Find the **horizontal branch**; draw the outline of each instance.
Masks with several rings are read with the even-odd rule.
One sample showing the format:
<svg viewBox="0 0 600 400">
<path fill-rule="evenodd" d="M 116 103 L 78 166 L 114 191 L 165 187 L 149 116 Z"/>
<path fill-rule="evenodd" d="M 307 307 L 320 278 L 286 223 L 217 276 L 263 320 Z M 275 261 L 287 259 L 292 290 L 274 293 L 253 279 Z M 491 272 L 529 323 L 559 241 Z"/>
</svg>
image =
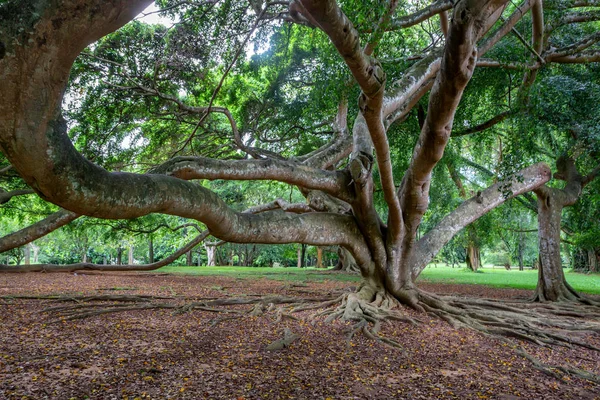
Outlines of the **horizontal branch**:
<svg viewBox="0 0 600 400">
<path fill-rule="evenodd" d="M 453 132 L 451 136 L 456 137 L 464 136 L 472 134 L 486 130 L 508 118 L 513 113 L 510 111 L 506 111 L 499 114 L 487 121 L 483 123 L 473 127 L 457 132 Z"/>
<path fill-rule="evenodd" d="M 80 215 L 63 209 L 54 213 L 40 221 L 18 231 L 0 238 L 0 253 L 19 247 L 38 239 L 67 224 L 78 218 Z"/>
<path fill-rule="evenodd" d="M 89 263 L 77 263 L 64 265 L 54 264 L 35 264 L 19 266 L 0 265 L 0 272 L 72 272 L 81 270 L 92 271 L 108 271 L 112 272 L 123 271 L 148 271 L 155 270 L 170 264 L 184 254 L 191 250 L 210 235 L 209 231 L 204 231 L 199 235 L 183 247 L 164 259 L 150 264 L 113 265 L 109 265 Z"/>
<path fill-rule="evenodd" d="M 217 179 L 238 180 L 272 180 L 300 186 L 314 190 L 321 190 L 348 201 L 352 198 L 349 188 L 351 181 L 350 175 L 344 171 L 327 171 L 291 161 L 270 159 L 250 160 L 221 160 L 202 157 L 181 156 L 175 157 L 151 171 L 151 173 L 167 175 L 186 180 L 199 179 L 213 180 Z"/>
<path fill-rule="evenodd" d="M 412 273 L 415 279 L 442 248 L 447 243 L 459 232 L 468 225 L 509 199 L 539 187 L 551 179 L 551 170 L 545 163 L 539 163 L 520 171 L 513 180 L 499 182 L 463 203 L 454 211 L 445 217 L 441 222 L 418 241 L 411 263 Z"/>
<path fill-rule="evenodd" d="M 14 197 L 31 194 L 32 194 L 36 193 L 31 189 L 24 189 L 11 191 L 7 192 L 0 189 L 0 204 L 4 204 L 11 200 Z"/>
<path fill-rule="evenodd" d="M 392 21 L 389 25 L 390 30 L 405 28 L 413 26 L 445 11 L 452 9 L 453 5 L 453 1 L 449 0 L 437 0 L 429 6 L 409 15 L 403 16 Z"/>
</svg>

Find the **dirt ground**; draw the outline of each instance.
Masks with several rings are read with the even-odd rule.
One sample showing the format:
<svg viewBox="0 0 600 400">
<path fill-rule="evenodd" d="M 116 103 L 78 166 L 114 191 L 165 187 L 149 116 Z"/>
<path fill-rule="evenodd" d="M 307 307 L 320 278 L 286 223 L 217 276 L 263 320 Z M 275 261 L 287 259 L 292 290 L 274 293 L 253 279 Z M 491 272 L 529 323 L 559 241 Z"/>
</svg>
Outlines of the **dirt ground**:
<svg viewBox="0 0 600 400">
<path fill-rule="evenodd" d="M 334 281 L 298 283 L 269 280 L 139 274 L 50 274 L 0 274 L 0 338 L 0 399 L 357 399 L 600 399 L 600 385 L 574 377 L 554 378 L 535 369 L 529 361 L 516 354 L 514 346 L 521 345 L 532 355 L 551 365 L 568 364 L 600 375 L 600 354 L 589 350 L 541 347 L 516 341 L 512 344 L 465 329 L 456 330 L 439 320 L 405 310 L 422 321 L 418 326 L 396 321 L 382 326 L 382 335 L 400 342 L 404 349 L 395 349 L 360 335 L 347 342 L 345 333 L 351 324 L 337 321 L 328 324 L 319 318 L 314 325 L 309 322 L 315 311 L 297 313 L 298 320 L 286 319 L 276 323 L 274 313 L 226 320 L 224 314 L 196 310 L 176 315 L 170 310 L 140 310 L 94 316 L 83 320 L 65 321 L 57 311 L 43 312 L 47 307 L 62 306 L 65 302 L 5 297 L 11 295 L 44 295 L 66 293 L 73 295 L 141 294 L 170 297 L 191 296 L 202 298 L 248 297 L 270 294 L 316 297 L 351 289 L 354 284 Z M 487 288 L 483 286 L 423 284 L 424 289 L 437 293 L 458 293 L 476 297 L 525 298 L 531 295 L 529 291 Z M 287 348 L 276 351 L 267 350 L 268 345 L 283 337 L 285 327 L 300 337 Z M 579 337 L 600 347 L 599 335 Z M 251 310 L 251 306 L 232 307 Z"/>
</svg>

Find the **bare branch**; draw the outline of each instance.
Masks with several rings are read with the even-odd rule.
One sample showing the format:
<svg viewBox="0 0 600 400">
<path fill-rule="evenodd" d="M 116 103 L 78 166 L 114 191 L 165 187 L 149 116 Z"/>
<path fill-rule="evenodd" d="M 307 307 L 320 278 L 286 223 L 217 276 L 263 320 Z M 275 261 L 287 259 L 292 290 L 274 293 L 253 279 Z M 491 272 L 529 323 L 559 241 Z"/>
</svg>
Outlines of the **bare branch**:
<svg viewBox="0 0 600 400">
<path fill-rule="evenodd" d="M 367 56 L 371 56 L 374 50 L 378 44 L 382 37 L 384 32 L 392 17 L 399 3 L 399 0 L 389 0 L 385 13 L 382 16 L 376 28 L 369 41 L 365 47 L 363 51 Z"/>
<path fill-rule="evenodd" d="M 1 189 L 0 190 L 0 204 L 4 204 L 11 200 L 14 197 L 31 194 L 36 193 L 31 189 L 26 189 L 16 190 L 8 192 Z"/>
<path fill-rule="evenodd" d="M 453 5 L 451 0 L 438 0 L 433 3 L 429 6 L 414 13 L 410 15 L 404 16 L 390 23 L 390 29 L 399 29 L 408 27 L 413 26 L 430 18 L 436 15 L 452 9 Z"/>
<path fill-rule="evenodd" d="M 513 114 L 511 111 L 506 111 L 499 114 L 487 121 L 483 123 L 473 127 L 457 132 L 453 132 L 451 136 L 456 137 L 464 136 L 483 131 L 490 128 L 495 125 L 503 121 Z"/>
</svg>

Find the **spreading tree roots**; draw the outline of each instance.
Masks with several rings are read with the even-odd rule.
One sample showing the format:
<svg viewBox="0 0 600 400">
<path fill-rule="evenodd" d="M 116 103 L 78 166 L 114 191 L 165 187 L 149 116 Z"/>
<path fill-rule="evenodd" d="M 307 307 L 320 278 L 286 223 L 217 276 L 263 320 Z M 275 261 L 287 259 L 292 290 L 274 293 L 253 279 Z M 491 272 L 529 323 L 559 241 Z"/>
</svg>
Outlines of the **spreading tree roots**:
<svg viewBox="0 0 600 400">
<path fill-rule="evenodd" d="M 381 324 L 387 321 L 399 321 L 415 324 L 423 322 L 404 313 L 403 305 L 441 319 L 456 328 L 468 328 L 502 340 L 516 339 L 542 346 L 580 347 L 600 352 L 600 348 L 577 338 L 577 333 L 600 333 L 600 308 L 595 301 L 568 301 L 547 303 L 434 295 L 414 287 L 396 297 L 383 290 L 363 283 L 355 292 L 331 293 L 325 296 L 300 297 L 286 296 L 257 296 L 212 298 L 199 298 L 176 296 L 164 297 L 137 295 L 51 296 L 6 296 L 0 299 L 7 301 L 17 298 L 40 299 L 61 303 L 40 311 L 53 316 L 53 322 L 81 319 L 110 313 L 140 310 L 163 309 L 172 310 L 174 315 L 197 310 L 219 314 L 209 323 L 211 327 L 227 320 L 271 314 L 275 323 L 287 318 L 296 319 L 295 313 L 312 310 L 317 312 L 310 317 L 313 322 L 323 319 L 328 322 L 338 319 L 355 322 L 347 332 L 347 341 L 351 340 L 357 333 L 396 348 L 401 348 L 401 344 L 380 334 Z M 555 377 L 561 374 L 571 375 L 599 383 L 600 377 L 588 372 L 565 366 L 549 366 L 542 363 L 513 342 L 517 353 L 529 360 L 535 368 Z"/>
</svg>

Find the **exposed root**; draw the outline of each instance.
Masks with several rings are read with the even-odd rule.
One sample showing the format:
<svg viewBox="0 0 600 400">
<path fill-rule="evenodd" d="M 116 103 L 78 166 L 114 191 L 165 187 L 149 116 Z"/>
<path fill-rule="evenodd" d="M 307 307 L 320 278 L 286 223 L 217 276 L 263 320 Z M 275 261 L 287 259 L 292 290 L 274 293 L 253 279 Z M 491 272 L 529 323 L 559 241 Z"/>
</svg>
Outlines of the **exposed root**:
<svg viewBox="0 0 600 400">
<path fill-rule="evenodd" d="M 527 341 L 542 346 L 558 345 L 568 347 L 579 346 L 600 352 L 599 348 L 569 336 L 569 332 L 580 331 L 599 332 L 600 326 L 600 309 L 595 312 L 587 311 L 577 311 L 578 306 L 574 304 L 540 308 L 534 304 L 527 306 L 521 304 L 518 308 L 509 304 L 487 300 L 467 299 L 452 297 L 439 297 L 419 290 L 419 301 L 428 313 L 435 315 L 446 321 L 455 327 L 464 327 L 476 330 L 488 335 L 512 338 Z M 584 317 L 586 322 L 581 321 Z"/>
<path fill-rule="evenodd" d="M 581 369 L 573 368 L 560 365 L 551 366 L 543 363 L 539 360 L 528 353 L 521 347 L 516 350 L 517 353 L 531 362 L 534 368 L 550 376 L 560 380 L 564 380 L 564 375 L 573 376 L 594 382 L 600 384 L 600 376 Z"/>
</svg>

